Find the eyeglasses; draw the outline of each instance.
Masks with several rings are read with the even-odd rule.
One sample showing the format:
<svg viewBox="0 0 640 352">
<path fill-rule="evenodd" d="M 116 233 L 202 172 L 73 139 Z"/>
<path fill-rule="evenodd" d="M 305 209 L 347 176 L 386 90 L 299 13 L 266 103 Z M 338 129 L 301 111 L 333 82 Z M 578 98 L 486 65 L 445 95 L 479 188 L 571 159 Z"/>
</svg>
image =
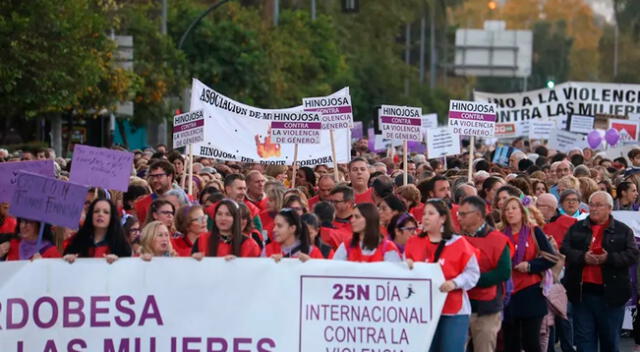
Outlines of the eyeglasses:
<svg viewBox="0 0 640 352">
<path fill-rule="evenodd" d="M 346 200 L 331 200 L 329 201 L 333 204 L 337 204 L 342 202 L 346 202 Z"/>
<path fill-rule="evenodd" d="M 563 201 L 565 202 L 572 203 L 577 203 L 580 201 L 576 198 L 567 198 Z"/>
<path fill-rule="evenodd" d="M 190 220 L 192 222 L 205 222 L 207 219 L 208 218 L 207 215 L 202 215 L 204 216 L 197 217 Z"/>
<path fill-rule="evenodd" d="M 409 227 L 400 227 L 400 230 L 404 231 L 408 231 L 413 232 L 417 230 L 417 227 L 413 226 Z"/>
<path fill-rule="evenodd" d="M 165 173 L 160 173 L 156 174 L 149 174 L 147 177 L 150 179 L 154 178 L 158 178 L 168 175 Z"/>
<path fill-rule="evenodd" d="M 169 215 L 174 216 L 174 212 L 172 211 L 167 210 L 163 211 L 160 211 L 157 213 L 168 216 Z"/>
<path fill-rule="evenodd" d="M 608 207 L 609 205 L 610 204 L 600 203 L 590 203 L 589 206 L 591 208 L 597 208 Z"/>
<path fill-rule="evenodd" d="M 477 212 L 477 210 L 473 210 L 465 212 L 459 211 L 457 213 L 458 217 L 465 217 L 465 216 L 475 212 Z"/>
</svg>

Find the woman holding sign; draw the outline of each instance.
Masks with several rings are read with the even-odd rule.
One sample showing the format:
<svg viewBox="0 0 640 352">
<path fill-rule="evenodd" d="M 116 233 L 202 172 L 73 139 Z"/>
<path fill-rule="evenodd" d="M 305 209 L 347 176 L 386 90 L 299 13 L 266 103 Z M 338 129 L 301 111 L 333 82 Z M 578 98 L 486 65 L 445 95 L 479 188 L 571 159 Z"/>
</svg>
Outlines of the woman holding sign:
<svg viewBox="0 0 640 352">
<path fill-rule="evenodd" d="M 441 317 L 439 322 L 429 351 L 456 352 L 464 352 L 468 330 L 471 307 L 467 292 L 475 286 L 480 276 L 480 271 L 475 248 L 461 236 L 454 234 L 449 210 L 446 204 L 441 200 L 432 199 L 426 202 L 422 222 L 422 233 L 409 239 L 405 249 L 405 256 L 409 267 L 413 269 L 413 262 L 440 263 L 446 281 L 440 286 L 439 290 L 447 294 Z"/>
<path fill-rule="evenodd" d="M 274 220 L 274 242 L 271 242 L 265 246 L 262 256 L 272 258 L 277 262 L 284 258 L 298 258 L 304 262 L 311 258 L 318 259 L 324 258 L 319 249 L 311 244 L 311 242 L 307 226 L 302 222 L 301 217 L 296 211 L 290 208 L 283 208 L 276 216 Z"/>
<path fill-rule="evenodd" d="M 76 235 L 72 237 L 64 253 L 64 258 L 67 262 L 72 263 L 78 258 L 106 258 L 108 263 L 112 263 L 119 257 L 131 257 L 131 249 L 125 237 L 115 205 L 110 201 L 106 199 L 96 199 L 89 206 L 87 212 L 87 217 Z"/>
<path fill-rule="evenodd" d="M 356 262 L 375 262 L 384 261 L 397 262 L 401 261 L 400 254 L 395 244 L 391 241 L 384 239 L 380 232 L 380 217 L 377 209 L 375 205 L 371 203 L 356 204 L 351 220 L 353 235 L 351 240 L 342 243 L 335 252 L 333 259 L 338 260 L 346 260 Z"/>
<path fill-rule="evenodd" d="M 55 247 L 50 225 L 22 218 L 17 218 L 18 239 L 10 240 L 10 248 L 7 254 L 6 260 L 29 260 L 41 258 L 60 258 L 61 256 L 56 247 Z M 44 226 L 42 241 L 38 242 L 40 226 Z"/>
<path fill-rule="evenodd" d="M 260 248 L 256 242 L 242 233 L 241 224 L 241 215 L 239 206 L 234 200 L 228 199 L 224 199 L 218 203 L 215 209 L 213 222 L 211 232 L 200 235 L 194 244 L 192 257 L 200 261 L 204 256 L 217 257 L 224 257 L 229 260 L 238 257 L 258 257 L 260 254 Z"/>
</svg>

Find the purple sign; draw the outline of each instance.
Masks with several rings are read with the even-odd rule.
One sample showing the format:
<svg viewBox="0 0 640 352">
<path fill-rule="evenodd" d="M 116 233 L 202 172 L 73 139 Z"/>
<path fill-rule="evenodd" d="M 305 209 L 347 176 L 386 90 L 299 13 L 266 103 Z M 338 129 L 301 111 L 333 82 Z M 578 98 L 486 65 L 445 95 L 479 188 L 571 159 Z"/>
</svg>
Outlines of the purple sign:
<svg viewBox="0 0 640 352">
<path fill-rule="evenodd" d="M 133 153 L 76 144 L 74 150 L 70 175 L 70 181 L 75 183 L 115 190 L 126 191 L 128 187 L 133 165 Z"/>
<path fill-rule="evenodd" d="M 44 160 L 40 161 L 32 161 L 10 162 L 0 163 L 0 191 L 0 203 L 5 202 L 9 202 L 14 191 L 17 177 L 19 171 L 26 171 L 53 178 L 55 177 L 54 164 L 54 160 Z"/>
<path fill-rule="evenodd" d="M 408 141 L 407 145 L 408 147 L 408 151 L 411 153 L 424 154 L 426 151 L 426 146 L 422 142 L 414 141 Z"/>
<path fill-rule="evenodd" d="M 9 213 L 14 216 L 48 223 L 73 229 L 78 228 L 83 207 L 87 194 L 88 188 L 84 186 L 22 171 L 17 174 L 15 189 L 11 199 Z"/>
<path fill-rule="evenodd" d="M 356 121 L 354 122 L 354 126 L 351 130 L 351 139 L 354 140 L 358 140 L 362 138 L 363 138 L 363 125 L 362 121 Z"/>
</svg>

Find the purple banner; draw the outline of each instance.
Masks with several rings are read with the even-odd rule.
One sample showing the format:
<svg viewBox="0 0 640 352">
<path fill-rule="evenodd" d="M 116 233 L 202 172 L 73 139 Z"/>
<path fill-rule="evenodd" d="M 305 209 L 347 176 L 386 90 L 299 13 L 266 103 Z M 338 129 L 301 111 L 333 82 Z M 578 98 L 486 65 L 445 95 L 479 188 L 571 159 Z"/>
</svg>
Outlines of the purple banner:
<svg viewBox="0 0 640 352">
<path fill-rule="evenodd" d="M 78 228 L 81 215 L 88 188 L 84 186 L 47 177 L 27 172 L 19 172 L 16 179 L 16 186 L 11 200 L 9 213 L 14 216 L 48 223 L 73 229 Z"/>
<path fill-rule="evenodd" d="M 496 122 L 496 114 L 485 114 L 472 112 L 450 111 L 448 117 L 454 119 L 475 120 L 479 120 L 483 121 Z"/>
<path fill-rule="evenodd" d="M 412 153 L 423 154 L 426 152 L 426 146 L 422 142 L 414 141 L 407 141 L 408 151 Z"/>
<path fill-rule="evenodd" d="M 321 122 L 289 122 L 271 121 L 271 129 L 321 129 Z"/>
<path fill-rule="evenodd" d="M 390 116 L 381 116 L 381 122 L 384 123 L 402 125 L 422 126 L 422 123 L 421 119 L 417 118 L 398 117 Z"/>
<path fill-rule="evenodd" d="M 329 107 L 309 108 L 305 108 L 305 111 L 315 112 L 319 112 L 326 115 L 329 114 L 347 114 L 352 113 L 352 107 L 350 106 L 340 106 L 338 107 Z"/>
<path fill-rule="evenodd" d="M 54 160 L 44 160 L 40 161 L 32 161 L 10 162 L 0 163 L 0 203 L 5 202 L 10 202 L 13 193 L 15 189 L 17 176 L 19 171 L 26 171 L 53 178 L 55 177 L 54 164 Z"/>
<path fill-rule="evenodd" d="M 351 136 L 352 140 L 357 140 L 363 138 L 363 125 L 362 121 L 354 121 L 354 126 L 351 130 Z"/>
<path fill-rule="evenodd" d="M 173 127 L 173 133 L 175 133 L 193 129 L 204 126 L 204 119 L 199 119 L 201 120 L 195 120 L 195 121 L 179 125 Z"/>
<path fill-rule="evenodd" d="M 79 184 L 98 187 L 115 190 L 123 191 L 127 190 L 133 166 L 133 153 L 76 144 L 74 150 L 70 175 L 70 181 Z"/>
</svg>

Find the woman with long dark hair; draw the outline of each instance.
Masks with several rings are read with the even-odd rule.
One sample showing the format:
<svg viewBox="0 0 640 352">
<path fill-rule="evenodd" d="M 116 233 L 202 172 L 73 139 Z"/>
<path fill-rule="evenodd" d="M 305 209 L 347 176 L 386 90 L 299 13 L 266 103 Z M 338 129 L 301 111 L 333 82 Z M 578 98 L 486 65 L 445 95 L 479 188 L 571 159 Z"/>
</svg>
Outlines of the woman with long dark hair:
<svg viewBox="0 0 640 352">
<path fill-rule="evenodd" d="M 43 224 L 37 221 L 21 218 L 17 218 L 17 239 L 10 241 L 10 248 L 6 258 L 7 261 L 16 260 L 26 260 L 44 258 L 60 258 L 61 256 L 57 248 L 54 243 L 53 235 L 49 224 L 44 224 L 42 241 L 38 244 L 39 229 Z"/>
<path fill-rule="evenodd" d="M 312 213 L 307 213 L 302 215 L 301 219 L 303 223 L 307 227 L 312 245 L 318 248 L 322 254 L 324 258 L 328 259 L 332 259 L 334 254 L 333 248 L 322 240 L 321 229 L 322 225 L 319 218 L 316 214 Z M 320 202 L 317 204 L 324 203 L 326 202 Z"/>
<path fill-rule="evenodd" d="M 211 227 L 211 231 L 203 234 L 198 238 L 194 244 L 192 257 L 200 261 L 204 256 L 213 257 L 224 257 L 227 259 L 232 259 L 236 257 L 258 257 L 260 254 L 260 248 L 256 242 L 242 233 L 241 224 L 241 214 L 239 205 L 234 200 L 228 199 L 224 199 L 217 204 L 214 211 L 214 218 Z"/>
<path fill-rule="evenodd" d="M 71 239 L 64 253 L 64 259 L 70 263 L 74 262 L 76 258 L 98 258 L 105 257 L 108 263 L 112 263 L 120 257 L 131 257 L 131 248 L 126 238 L 115 206 L 110 200 L 98 198 L 89 205 L 84 223 L 77 233 Z"/>
<path fill-rule="evenodd" d="M 356 205 L 351 219 L 351 223 L 353 234 L 351 240 L 343 242 L 336 251 L 333 258 L 335 260 L 345 260 L 357 262 L 373 262 L 386 261 L 397 262 L 401 261 L 401 256 L 395 244 L 391 241 L 384 239 L 380 232 L 380 218 L 376 206 L 371 203 L 362 203 Z"/>
<path fill-rule="evenodd" d="M 276 216 L 274 220 L 274 241 L 266 245 L 263 252 L 263 256 L 272 258 L 277 261 L 283 258 L 298 258 L 304 262 L 311 258 L 318 259 L 323 259 L 324 257 L 318 248 L 312 245 L 307 227 L 302 221 L 300 216 L 294 209 L 284 208 Z"/>
<path fill-rule="evenodd" d="M 380 218 L 380 222 L 381 232 L 385 238 L 388 238 L 390 234 L 388 233 L 387 228 L 391 220 L 394 216 L 398 215 L 407 211 L 407 208 L 403 201 L 395 195 L 391 194 L 383 198 L 381 202 L 378 205 L 378 211 Z"/>
<path fill-rule="evenodd" d="M 422 232 L 417 236 L 412 237 L 408 240 L 404 254 L 411 269 L 414 262 L 440 263 L 446 281 L 439 288 L 440 292 L 448 293 L 442 312 L 431 346 L 430 351 L 455 352 L 464 352 L 471 311 L 470 303 L 467 292 L 475 286 L 480 276 L 480 271 L 474 247 L 461 236 L 454 233 L 449 210 L 446 204 L 441 200 L 432 199 L 426 202 L 422 222 Z"/>
</svg>

